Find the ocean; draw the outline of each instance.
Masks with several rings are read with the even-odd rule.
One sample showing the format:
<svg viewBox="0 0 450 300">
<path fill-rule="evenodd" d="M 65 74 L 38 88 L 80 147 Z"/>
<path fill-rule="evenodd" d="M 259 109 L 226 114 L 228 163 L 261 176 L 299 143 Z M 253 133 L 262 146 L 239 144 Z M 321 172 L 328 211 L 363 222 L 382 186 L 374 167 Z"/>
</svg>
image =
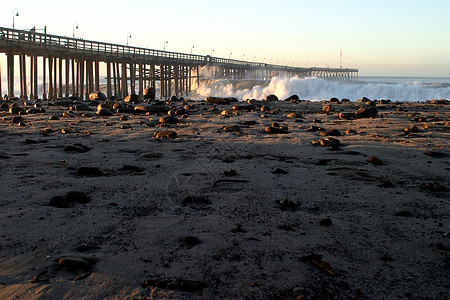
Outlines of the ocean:
<svg viewBox="0 0 450 300">
<path fill-rule="evenodd" d="M 360 76 L 358 81 L 351 82 L 347 81 L 329 81 L 313 77 L 301 78 L 296 77 L 285 78 L 275 77 L 265 84 L 247 88 L 236 88 L 236 84 L 224 80 L 210 81 L 206 84 L 201 84 L 197 90 L 195 97 L 218 96 L 232 96 L 242 100 L 249 99 L 261 99 L 270 94 L 275 94 L 281 99 L 286 98 L 294 94 L 298 95 L 300 99 L 318 101 L 323 100 L 327 100 L 333 97 L 340 99 L 346 98 L 355 101 L 364 97 L 374 100 L 388 99 L 392 101 L 421 101 L 437 99 L 450 99 L 450 77 L 394 77 L 372 76 Z"/>
<path fill-rule="evenodd" d="M 240 82 L 225 80 L 202 80 L 200 86 L 187 97 L 196 100 L 200 100 L 208 96 L 229 97 L 235 97 L 240 100 L 253 99 L 262 99 L 271 94 L 276 94 L 281 100 L 294 94 L 298 95 L 300 99 L 316 101 L 327 100 L 333 97 L 340 99 L 346 98 L 355 101 L 364 97 L 374 100 L 388 99 L 392 101 L 423 101 L 437 99 L 450 99 L 450 77 L 394 77 L 372 76 L 360 76 L 358 81 L 329 81 L 314 77 L 300 78 L 295 76 L 290 78 L 274 77 L 270 81 L 254 80 L 245 80 Z M 17 77 L 15 88 L 16 95 L 20 94 L 19 89 L 19 81 Z M 2 95 L 6 93 L 6 77 L 4 79 Z M 102 79 L 101 83 L 105 92 L 106 79 Z M 159 84 L 156 88 L 158 96 Z M 43 88 L 39 86 L 39 92 Z"/>
</svg>

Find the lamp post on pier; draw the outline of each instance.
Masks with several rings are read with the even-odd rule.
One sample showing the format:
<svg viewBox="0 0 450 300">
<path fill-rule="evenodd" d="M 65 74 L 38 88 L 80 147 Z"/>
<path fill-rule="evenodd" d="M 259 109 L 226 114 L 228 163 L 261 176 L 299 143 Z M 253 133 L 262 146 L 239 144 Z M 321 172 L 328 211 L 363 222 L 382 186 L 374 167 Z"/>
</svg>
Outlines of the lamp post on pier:
<svg viewBox="0 0 450 300">
<path fill-rule="evenodd" d="M 165 40 L 164 43 L 163 51 L 164 50 L 165 52 L 166 48 L 166 44 L 168 44 L 168 40 Z"/>
<path fill-rule="evenodd" d="M 75 38 L 75 30 L 79 28 L 77 23 L 74 23 L 73 26 L 73 38 Z"/>
<path fill-rule="evenodd" d="M 193 44 L 191 48 L 190 51 L 191 49 L 191 54 L 193 54 L 194 45 Z"/>
<path fill-rule="evenodd" d="M 13 10 L 13 30 L 15 27 L 15 17 L 18 17 L 19 16 L 18 11 L 15 7 Z"/>
<path fill-rule="evenodd" d="M 128 47 L 129 43 L 129 38 L 132 38 L 131 34 L 129 31 L 127 34 L 127 42 L 126 44 Z"/>
</svg>

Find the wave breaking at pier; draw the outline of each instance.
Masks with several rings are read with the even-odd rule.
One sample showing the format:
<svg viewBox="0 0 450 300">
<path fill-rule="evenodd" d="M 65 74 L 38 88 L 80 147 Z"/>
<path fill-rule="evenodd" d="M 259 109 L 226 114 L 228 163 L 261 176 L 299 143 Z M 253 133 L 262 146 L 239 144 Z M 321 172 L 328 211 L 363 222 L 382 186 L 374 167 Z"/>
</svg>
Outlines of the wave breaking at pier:
<svg viewBox="0 0 450 300">
<path fill-rule="evenodd" d="M 450 86 L 443 84 L 436 84 L 432 86 L 416 82 L 410 83 L 391 83 L 359 82 L 340 82 L 328 81 L 320 78 L 312 77 L 302 78 L 295 76 L 293 77 L 274 77 L 270 81 L 244 80 L 239 82 L 227 80 L 206 80 L 201 82 L 196 92 L 198 98 L 203 98 L 207 96 L 231 96 L 241 99 L 261 99 L 270 94 L 275 94 L 281 99 L 289 97 L 290 95 L 297 94 L 301 99 L 310 100 L 327 100 L 332 97 L 345 98 L 355 101 L 363 97 L 367 97 L 371 99 L 389 99 L 395 101 L 421 101 L 429 99 L 450 99 Z"/>
</svg>

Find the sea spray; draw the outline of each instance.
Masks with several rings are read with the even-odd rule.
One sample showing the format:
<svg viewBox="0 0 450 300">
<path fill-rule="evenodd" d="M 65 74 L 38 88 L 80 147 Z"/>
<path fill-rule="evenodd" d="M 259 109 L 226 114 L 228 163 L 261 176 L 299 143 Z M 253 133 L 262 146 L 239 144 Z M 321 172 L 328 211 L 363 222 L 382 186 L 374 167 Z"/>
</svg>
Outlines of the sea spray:
<svg viewBox="0 0 450 300">
<path fill-rule="evenodd" d="M 430 99 L 450 99 L 450 87 L 446 84 L 436 84 L 431 86 L 416 82 L 410 83 L 392 83 L 331 81 L 327 81 L 319 78 L 313 77 L 302 78 L 295 76 L 290 78 L 274 77 L 269 81 L 263 82 L 259 82 L 252 80 L 243 80 L 241 86 L 237 86 L 236 81 L 222 80 L 212 80 L 202 81 L 196 92 L 199 98 L 210 96 L 216 96 L 220 97 L 231 96 L 241 99 L 261 99 L 270 94 L 275 94 L 281 99 L 287 98 L 291 95 L 296 94 L 302 99 L 311 100 L 327 100 L 332 97 L 345 98 L 355 101 L 364 97 L 372 99 L 389 99 L 393 101 L 422 101 Z M 240 88 L 247 85 L 247 88 Z"/>
</svg>

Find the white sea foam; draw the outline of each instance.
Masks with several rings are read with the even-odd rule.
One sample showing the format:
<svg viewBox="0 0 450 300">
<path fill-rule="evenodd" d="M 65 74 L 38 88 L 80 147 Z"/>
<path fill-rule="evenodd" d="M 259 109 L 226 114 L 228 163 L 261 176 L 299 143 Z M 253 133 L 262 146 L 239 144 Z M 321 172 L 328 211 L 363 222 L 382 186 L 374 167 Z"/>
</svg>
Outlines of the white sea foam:
<svg viewBox="0 0 450 300">
<path fill-rule="evenodd" d="M 450 99 L 450 87 L 447 85 L 427 86 L 418 82 L 412 83 L 387 83 L 365 82 L 341 82 L 327 81 L 316 77 L 302 78 L 296 77 L 284 78 L 274 77 L 265 85 L 257 85 L 252 88 L 242 89 L 236 88 L 236 83 L 225 80 L 208 81 L 201 83 L 196 92 L 200 97 L 213 96 L 232 96 L 242 100 L 249 99 L 261 99 L 270 94 L 275 94 L 281 99 L 286 98 L 294 94 L 298 95 L 300 99 L 315 100 L 327 100 L 333 96 L 340 99 L 345 98 L 355 101 L 364 97 L 371 99 L 389 99 L 393 101 L 422 101 L 432 99 Z"/>
</svg>

